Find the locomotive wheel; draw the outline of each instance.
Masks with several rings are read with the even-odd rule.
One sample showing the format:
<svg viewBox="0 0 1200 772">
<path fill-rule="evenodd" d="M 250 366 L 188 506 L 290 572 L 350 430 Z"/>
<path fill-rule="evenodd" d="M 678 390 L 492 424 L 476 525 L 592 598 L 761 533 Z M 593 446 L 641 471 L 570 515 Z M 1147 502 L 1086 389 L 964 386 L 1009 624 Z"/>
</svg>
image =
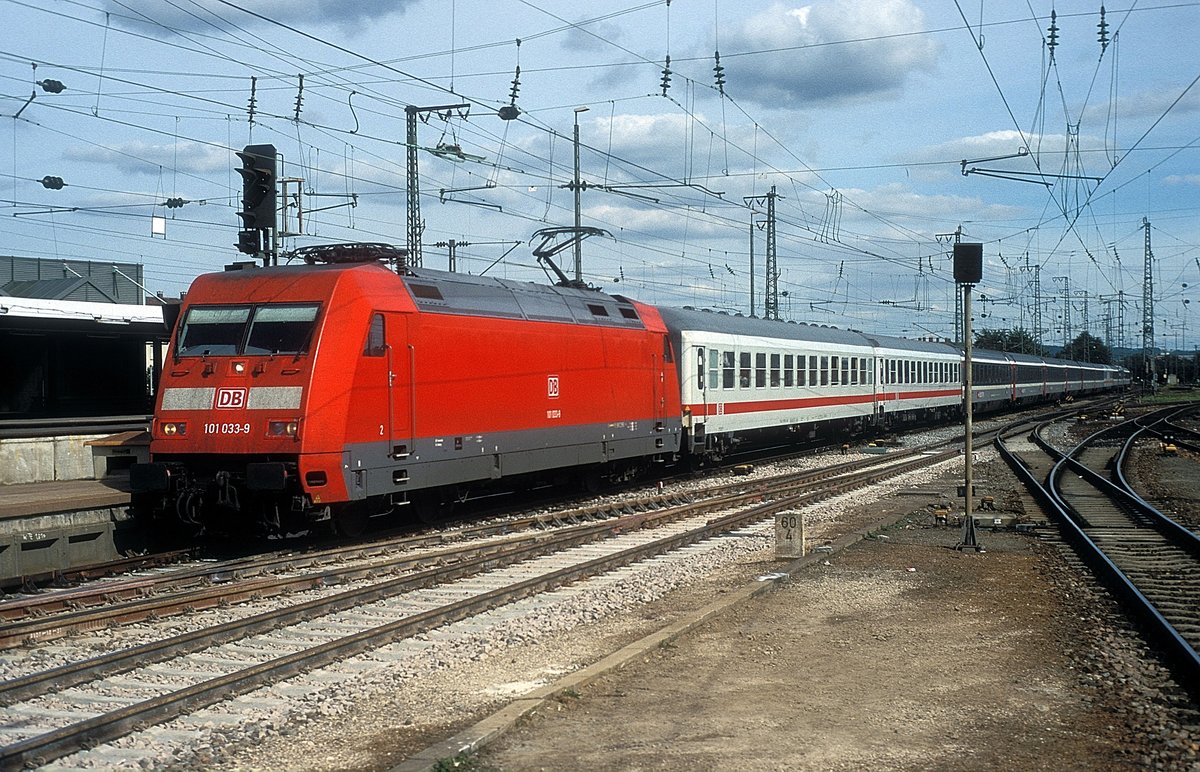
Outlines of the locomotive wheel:
<svg viewBox="0 0 1200 772">
<path fill-rule="evenodd" d="M 605 476 L 601 469 L 597 467 L 593 467 L 586 470 L 581 473 L 580 480 L 582 490 L 587 494 L 594 495 L 598 494 L 609 487 Z"/>
<path fill-rule="evenodd" d="M 455 501 L 437 490 L 431 491 L 420 491 L 410 495 L 409 502 L 412 514 L 418 522 L 428 525 L 435 525 L 449 519 L 454 513 Z"/>
<path fill-rule="evenodd" d="M 338 536 L 348 538 L 355 538 L 362 535 L 366 530 L 370 515 L 369 507 L 366 502 L 351 502 L 333 508 L 331 515 L 331 522 L 334 533 Z"/>
</svg>

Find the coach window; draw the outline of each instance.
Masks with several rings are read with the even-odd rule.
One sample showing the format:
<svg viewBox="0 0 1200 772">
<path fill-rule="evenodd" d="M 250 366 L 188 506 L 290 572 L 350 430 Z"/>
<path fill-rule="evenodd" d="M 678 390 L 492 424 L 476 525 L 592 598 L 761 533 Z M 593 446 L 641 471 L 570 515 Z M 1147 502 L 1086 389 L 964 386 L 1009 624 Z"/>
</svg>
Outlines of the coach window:
<svg viewBox="0 0 1200 772">
<path fill-rule="evenodd" d="M 806 385 L 807 381 L 807 363 L 806 356 L 802 354 L 796 354 L 796 365 L 797 369 L 796 374 L 796 385 L 802 387 Z"/>
<path fill-rule="evenodd" d="M 752 356 L 750 352 L 740 352 L 739 359 L 739 384 L 741 388 L 749 388 L 751 383 L 751 368 Z"/>
<path fill-rule="evenodd" d="M 720 360 L 720 352 L 716 349 L 708 349 L 708 387 L 716 390 L 719 386 Z"/>
<path fill-rule="evenodd" d="M 786 354 L 783 358 L 783 383 L 784 387 L 793 387 L 795 371 L 794 366 L 794 355 L 790 354 Z"/>
<path fill-rule="evenodd" d="M 727 350 L 723 352 L 722 365 L 722 388 L 727 389 L 731 389 L 735 387 L 735 352 L 731 350 Z"/>
<path fill-rule="evenodd" d="M 841 362 L 841 383 L 844 385 L 850 385 L 850 358 L 842 357 Z"/>
<path fill-rule="evenodd" d="M 830 384 L 829 373 L 829 356 L 820 356 L 820 370 L 821 386 L 827 386 Z"/>
<path fill-rule="evenodd" d="M 766 386 L 767 382 L 767 354 L 764 352 L 757 352 L 755 355 L 755 388 L 762 388 Z"/>
<path fill-rule="evenodd" d="M 859 360 L 860 370 L 860 383 L 864 385 L 870 385 L 870 373 L 872 372 L 869 368 L 869 359 L 865 357 Z"/>
<path fill-rule="evenodd" d="M 366 344 L 363 352 L 364 356 L 378 357 L 384 355 L 386 351 L 386 344 L 384 315 L 380 313 L 376 313 L 372 315 L 369 327 Z"/>
<path fill-rule="evenodd" d="M 849 376 L 850 378 L 849 383 L 856 386 L 859 382 L 859 361 L 858 357 L 851 357 L 849 360 Z"/>
<path fill-rule="evenodd" d="M 809 368 L 809 386 L 814 387 L 818 385 L 818 356 L 808 356 Z"/>
<path fill-rule="evenodd" d="M 830 368 L 831 372 L 830 377 L 830 385 L 839 385 L 839 356 L 832 356 L 830 359 Z"/>
<path fill-rule="evenodd" d="M 780 379 L 779 372 L 779 354 L 771 354 L 771 388 L 778 388 L 783 385 L 783 381 Z"/>
</svg>

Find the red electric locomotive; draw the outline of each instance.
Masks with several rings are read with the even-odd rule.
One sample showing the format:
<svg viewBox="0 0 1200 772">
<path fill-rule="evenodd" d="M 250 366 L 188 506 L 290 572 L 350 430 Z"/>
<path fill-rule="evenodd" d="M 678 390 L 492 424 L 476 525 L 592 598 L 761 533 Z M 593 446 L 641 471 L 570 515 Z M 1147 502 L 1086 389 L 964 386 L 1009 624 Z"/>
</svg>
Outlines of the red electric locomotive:
<svg viewBox="0 0 1200 772">
<path fill-rule="evenodd" d="M 664 323 L 655 308 L 594 290 L 547 286 L 419 269 L 396 274 L 367 246 L 324 249 L 325 262 L 269 268 L 249 267 L 198 277 L 187 294 L 169 347 L 153 423 L 150 463 L 135 465 L 131 472 L 135 513 L 148 521 L 237 534 L 297 532 L 327 520 L 343 533 L 360 530 L 369 517 L 411 504 L 420 514 L 466 496 L 472 488 L 516 477 L 564 477 L 568 471 L 590 482 L 628 477 L 679 452 L 681 433 L 679 391 L 672 351 Z"/>
</svg>

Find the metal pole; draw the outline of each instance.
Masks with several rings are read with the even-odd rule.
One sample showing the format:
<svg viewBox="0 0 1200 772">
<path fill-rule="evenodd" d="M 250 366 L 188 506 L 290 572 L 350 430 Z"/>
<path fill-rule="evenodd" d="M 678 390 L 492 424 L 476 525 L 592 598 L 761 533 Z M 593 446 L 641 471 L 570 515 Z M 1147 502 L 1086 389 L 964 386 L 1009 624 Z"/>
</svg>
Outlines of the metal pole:
<svg viewBox="0 0 1200 772">
<path fill-rule="evenodd" d="M 750 294 L 749 317 L 755 317 L 755 279 L 754 246 L 755 212 L 751 209 L 750 217 L 749 240 L 749 290 Z"/>
<path fill-rule="evenodd" d="M 957 549 L 971 549 L 982 551 L 977 540 L 973 510 L 973 384 L 972 361 L 973 335 L 971 313 L 971 292 L 974 285 L 962 284 L 963 307 L 965 407 L 964 434 L 964 458 L 965 506 L 962 536 Z"/>
<path fill-rule="evenodd" d="M 574 133 L 573 138 L 574 160 L 574 177 L 573 181 L 575 238 L 574 245 L 574 277 L 576 282 L 582 283 L 581 222 L 581 208 L 580 195 L 581 191 L 580 168 L 580 141 L 579 114 L 590 109 L 585 106 L 574 108 Z"/>
</svg>

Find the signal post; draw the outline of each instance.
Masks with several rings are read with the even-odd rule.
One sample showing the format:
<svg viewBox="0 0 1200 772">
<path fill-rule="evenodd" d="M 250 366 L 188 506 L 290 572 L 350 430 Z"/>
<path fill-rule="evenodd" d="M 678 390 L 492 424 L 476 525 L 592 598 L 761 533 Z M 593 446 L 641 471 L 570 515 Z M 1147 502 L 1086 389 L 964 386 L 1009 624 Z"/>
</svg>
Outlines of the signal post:
<svg viewBox="0 0 1200 772">
<path fill-rule="evenodd" d="M 956 550 L 973 549 L 978 552 L 984 551 L 978 542 L 973 511 L 973 384 L 972 359 L 973 333 L 971 319 L 971 293 L 974 286 L 982 279 L 982 243 L 961 243 L 954 244 L 954 278 L 963 295 L 964 365 L 964 498 L 965 506 L 962 536 Z"/>
</svg>

